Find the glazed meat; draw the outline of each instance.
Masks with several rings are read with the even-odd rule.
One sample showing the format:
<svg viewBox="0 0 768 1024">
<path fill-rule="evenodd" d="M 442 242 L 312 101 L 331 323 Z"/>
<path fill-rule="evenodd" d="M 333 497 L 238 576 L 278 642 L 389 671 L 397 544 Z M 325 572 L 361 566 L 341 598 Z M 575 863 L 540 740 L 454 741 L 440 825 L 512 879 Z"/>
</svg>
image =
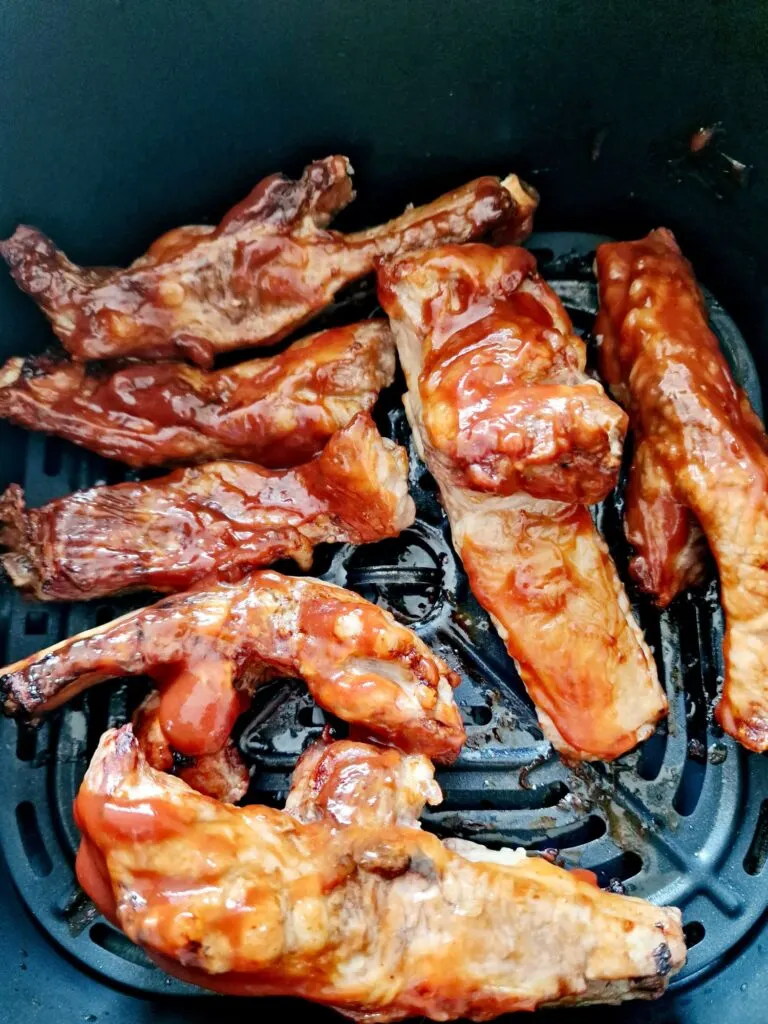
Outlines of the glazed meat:
<svg viewBox="0 0 768 1024">
<path fill-rule="evenodd" d="M 460 714 L 451 690 L 460 680 L 413 632 L 397 623 L 390 614 L 349 591 L 311 578 L 294 578 L 263 570 L 235 583 L 205 582 L 197 589 L 168 598 L 89 631 L 0 670 L 0 699 L 5 714 L 31 716 L 53 709 L 87 687 L 115 677 L 146 675 L 158 683 L 162 696 L 158 715 L 163 733 L 174 750 L 192 756 L 216 752 L 226 743 L 235 721 L 258 684 L 275 677 L 294 676 L 303 678 L 317 703 L 336 716 L 403 750 L 416 750 L 440 761 L 453 761 L 465 739 Z"/>
<path fill-rule="evenodd" d="M 306 824 L 277 809 L 255 806 L 237 808 L 212 801 L 147 765 L 128 726 L 105 734 L 76 799 L 75 818 L 84 837 L 77 860 L 78 879 L 102 911 L 166 970 L 196 984 L 235 995 L 297 995 L 332 1006 L 354 1019 L 384 1022 L 419 1016 L 440 1020 L 463 1017 L 482 1021 L 499 1014 L 547 1005 L 657 997 L 686 959 L 679 911 L 608 893 L 544 859 L 510 851 L 493 852 L 470 842 L 442 842 L 401 817 L 398 809 L 371 815 L 368 798 L 378 776 L 397 773 L 409 780 L 412 809 L 434 797 L 428 763 L 382 767 L 380 751 L 374 750 L 366 773 L 364 748 L 353 755 L 362 774 L 351 776 L 340 769 L 332 746 L 320 755 L 311 785 L 324 809 L 341 805 L 344 810 L 311 814 Z M 308 788 L 300 766 L 300 788 Z"/>
<path fill-rule="evenodd" d="M 724 691 L 716 714 L 724 729 L 753 751 L 768 750 L 768 477 L 768 444 L 764 428 L 745 395 L 735 384 L 717 339 L 709 328 L 704 303 L 691 268 L 682 255 L 671 232 L 660 228 L 639 241 L 604 244 L 596 252 L 601 304 L 597 327 L 603 371 L 618 396 L 627 403 L 639 439 L 627 509 L 628 535 L 637 552 L 631 568 L 642 587 L 666 605 L 681 589 L 701 578 L 702 529 L 717 562 L 726 619 Z"/>
<path fill-rule="evenodd" d="M 376 747 L 366 743 L 340 740 L 332 742 L 325 738 L 314 743 L 299 759 L 293 774 L 285 811 L 303 823 L 326 822 L 334 828 L 352 825 L 359 827 L 387 827 L 393 825 L 416 827 L 426 803 L 437 806 L 443 798 L 440 789 L 434 778 L 434 769 L 428 758 L 420 754 L 404 755 L 392 748 Z"/>
<path fill-rule="evenodd" d="M 520 247 L 448 246 L 389 264 L 380 274 L 382 300 L 388 310 L 396 307 L 428 333 L 419 369 L 418 392 L 427 443 L 458 485 L 502 495 L 523 491 L 540 498 L 589 503 L 601 500 L 615 487 L 628 418 L 584 372 L 586 354 L 583 343 L 574 333 L 559 299 L 537 275 L 534 256 Z"/>
<path fill-rule="evenodd" d="M 175 774 L 193 789 L 217 800 L 235 804 L 244 797 L 247 791 L 250 779 L 249 771 L 233 741 L 229 738 L 220 749 L 210 753 L 193 756 L 183 755 L 174 750 L 163 731 L 160 715 L 161 698 L 159 693 L 152 691 L 133 714 L 132 724 L 134 733 L 148 764 L 159 771 Z"/>
<path fill-rule="evenodd" d="M 612 760 L 649 736 L 667 707 L 651 654 L 632 615 L 624 589 L 606 547 L 583 503 L 604 497 L 616 481 L 626 420 L 584 371 L 586 354 L 557 296 L 537 274 L 532 256 L 518 248 L 446 247 L 386 263 L 379 271 L 379 295 L 391 322 L 408 385 L 406 408 L 422 456 L 436 479 L 452 529 L 453 543 L 465 566 L 473 592 L 494 621 L 534 703 L 543 732 L 561 753 L 571 758 Z"/>
<path fill-rule="evenodd" d="M 643 590 L 653 595 L 660 607 L 666 607 L 683 589 L 703 582 L 706 566 L 706 541 L 697 522 L 686 507 L 676 498 L 674 479 L 656 456 L 654 442 L 643 440 L 641 430 L 635 429 L 634 448 L 625 495 L 625 533 L 635 552 L 630 562 L 630 572 Z"/>
<path fill-rule="evenodd" d="M 215 354 L 242 347 L 268 344 L 286 336 L 329 304 L 340 287 L 371 272 L 377 258 L 445 242 L 464 242 L 508 221 L 528 226 L 537 199 L 513 176 L 503 182 L 491 177 L 484 177 L 375 229 L 348 235 L 326 230 L 331 218 L 354 198 L 350 165 L 344 156 L 333 156 L 309 165 L 298 182 L 274 174 L 258 184 L 248 197 L 228 212 L 217 227 L 195 226 L 169 231 L 127 269 L 78 268 L 37 229 L 21 226 L 0 248 L 18 285 L 35 299 L 51 322 L 58 337 L 75 360 L 94 360 L 132 355 L 147 359 L 183 357 L 209 367 Z"/>
<path fill-rule="evenodd" d="M 16 424 L 66 438 L 102 455 L 138 467 L 206 461 L 226 457 L 252 460 L 272 469 L 296 465 L 316 455 L 336 430 L 348 423 L 358 411 L 371 409 L 381 389 L 393 381 L 395 366 L 394 348 L 386 321 L 374 320 L 321 332 L 293 344 L 281 354 L 209 372 L 180 363 L 128 363 L 119 367 L 88 367 L 52 356 L 11 358 L 0 371 L 0 415 Z"/>
<path fill-rule="evenodd" d="M 1 559 L 13 582 L 44 600 L 82 600 L 143 588 L 165 591 L 184 590 L 213 571 L 226 577 L 288 557 L 309 569 L 315 544 L 342 541 L 359 544 L 397 535 L 414 521 L 415 508 L 408 492 L 406 450 L 381 437 L 369 413 L 362 413 L 333 436 L 320 456 L 295 470 L 270 471 L 246 462 L 214 462 L 146 482 L 94 488 L 54 501 L 40 509 L 25 510 L 22 488 L 12 484 L 0 500 L 0 543 L 12 550 Z"/>
</svg>

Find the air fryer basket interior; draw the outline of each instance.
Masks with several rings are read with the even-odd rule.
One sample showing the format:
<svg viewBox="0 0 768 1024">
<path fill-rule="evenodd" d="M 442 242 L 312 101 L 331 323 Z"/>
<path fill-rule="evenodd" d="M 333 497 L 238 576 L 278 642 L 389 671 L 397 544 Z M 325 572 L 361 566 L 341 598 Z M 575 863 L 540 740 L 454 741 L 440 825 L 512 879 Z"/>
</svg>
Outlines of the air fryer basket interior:
<svg viewBox="0 0 768 1024">
<path fill-rule="evenodd" d="M 543 193 L 533 247 L 582 331 L 589 332 L 596 297 L 589 268 L 596 235 L 630 236 L 662 223 L 674 229 L 713 296 L 710 311 L 724 349 L 757 406 L 768 375 L 766 268 L 768 88 L 762 68 L 768 49 L 768 17 L 730 3 L 683 4 L 524 2 L 359 4 L 350 0 L 155 4 L 150 0 L 78 0 L 67 5 L 10 0 L 1 5 L 4 89 L 0 98 L 0 233 L 5 237 L 20 220 L 41 226 L 81 263 L 128 263 L 158 233 L 177 224 L 213 219 L 263 175 L 279 168 L 295 174 L 309 158 L 340 150 L 352 158 L 359 197 L 340 222 L 346 228 L 380 220 L 478 173 L 517 171 Z M 714 1023 L 726 1001 L 743 1024 L 764 1020 L 768 968 L 763 968 L 763 926 L 768 888 L 768 760 L 742 753 L 711 726 L 722 625 L 716 587 L 680 599 L 662 617 L 641 599 L 634 604 L 661 666 L 673 710 L 670 727 L 615 766 L 568 771 L 546 751 L 503 647 L 466 589 L 428 473 L 412 459 L 412 486 L 420 511 L 417 527 L 394 543 L 320 551 L 315 571 L 383 602 L 455 663 L 465 678 L 459 696 L 471 739 L 457 767 L 441 775 L 446 803 L 426 817 L 428 828 L 490 843 L 557 849 L 566 863 L 596 868 L 602 882 L 683 906 L 692 955 L 684 977 L 660 1003 L 568 1012 L 572 1021 Z M 0 880 L 0 949 L 8 980 L 0 1003 L 0 1024 L 50 1020 L 195 1022 L 216 1013 L 284 1013 L 276 1000 L 253 1005 L 198 994 L 145 966 L 143 956 L 83 906 L 72 884 L 73 829 L 68 805 L 99 731 L 126 716 L 132 697 L 109 685 L 54 718 L 36 735 L 0 724 L 0 765 L 5 793 L 0 818 L 7 868 Z M 267 690 L 239 739 L 257 769 L 249 799 L 280 802 L 296 755 L 323 721 L 299 686 Z M 33 505 L 97 481 L 123 479 L 124 469 L 67 445 L 0 424 L 0 485 L 21 481 Z M 6 586 L 0 593 L 0 656 L 9 661 L 111 616 L 120 602 L 65 607 L 25 604 Z M 31 303 L 0 273 L 0 356 L 41 350 L 51 333 Z M 627 568 L 618 496 L 597 513 L 621 570 Z M 379 402 L 381 429 L 408 443 L 396 387 Z M 369 316 L 376 299 L 363 288 L 353 311 Z M 691 137 L 705 127 L 708 145 L 692 153 Z M 311 1020 L 330 1016 L 326 1010 L 302 1007 Z"/>
</svg>

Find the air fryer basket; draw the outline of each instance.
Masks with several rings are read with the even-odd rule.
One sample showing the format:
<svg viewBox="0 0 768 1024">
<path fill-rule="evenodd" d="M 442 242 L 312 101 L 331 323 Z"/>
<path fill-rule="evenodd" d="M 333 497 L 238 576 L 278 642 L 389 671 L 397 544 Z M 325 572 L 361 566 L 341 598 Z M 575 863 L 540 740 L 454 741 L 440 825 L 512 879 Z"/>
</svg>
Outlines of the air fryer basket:
<svg viewBox="0 0 768 1024">
<path fill-rule="evenodd" d="M 338 150 L 352 156 L 360 197 L 345 217 L 348 228 L 372 222 L 478 173 L 517 170 L 543 192 L 539 231 L 530 243 L 581 332 L 590 332 L 596 299 L 590 263 L 598 232 L 630 237 L 662 222 L 673 228 L 722 307 L 708 294 L 712 321 L 736 375 L 757 407 L 768 372 L 767 320 L 768 192 L 759 171 L 767 162 L 768 85 L 762 71 L 768 28 L 760 13 L 729 2 L 684 3 L 446 2 L 392 0 L 386 7 L 339 0 L 316 6 L 301 0 L 154 3 L 150 0 L 76 0 L 60 7 L 37 0 L 6 0 L 0 6 L 5 90 L 0 101 L 4 140 L 0 148 L 0 235 L 22 220 L 38 224 L 82 262 L 128 262 L 160 230 L 217 214 L 264 174 L 279 168 L 296 173 L 305 159 Z M 429 475 L 411 452 L 411 485 L 419 510 L 418 523 L 398 540 L 357 548 L 323 548 L 312 571 L 386 605 L 448 659 L 463 675 L 459 698 L 470 738 L 456 766 L 439 774 L 446 801 L 424 817 L 426 828 L 487 843 L 553 850 L 565 864 L 594 868 L 602 883 L 683 907 L 690 957 L 685 971 L 660 1003 L 566 1012 L 571 1021 L 715 1024 L 727 1005 L 741 1024 L 757 1024 L 767 1018 L 763 928 L 768 894 L 768 759 L 746 754 L 711 725 L 711 708 L 721 676 L 722 618 L 714 575 L 707 589 L 681 597 L 662 614 L 629 589 L 670 698 L 671 718 L 647 744 L 613 764 L 566 769 L 544 743 L 524 691 L 498 637 L 469 592 Z M 140 697 L 141 685 L 104 685 L 50 718 L 37 732 L 0 722 L 0 841 L 8 869 L 0 881 L 0 952 L 8 979 L 0 1000 L 0 1024 L 45 1021 L 196 1022 L 218 1013 L 285 1013 L 278 1000 L 249 1004 L 205 994 L 167 978 L 88 906 L 74 885 L 71 800 L 99 734 L 126 717 Z M 281 804 L 295 759 L 325 721 L 297 682 L 265 688 L 241 730 L 239 745 L 256 770 L 248 799 Z M 98 480 L 123 480 L 128 471 L 61 442 L 0 425 L 0 484 L 21 481 L 33 506 Z M 142 599 L 67 606 L 29 604 L 5 586 L 0 592 L 0 656 L 8 662 L 106 619 Z M 51 335 L 30 303 L 0 273 L 0 355 L 43 348 Z M 598 511 L 598 521 L 626 580 L 620 491 Z M 408 445 L 399 381 L 378 403 L 381 430 Z M 370 286 L 353 289 L 326 320 L 371 315 L 376 305 Z M 691 152 L 690 139 L 697 128 L 708 128 L 704 150 Z M 328 1010 L 301 1007 L 307 1019 L 329 1019 Z"/>
</svg>

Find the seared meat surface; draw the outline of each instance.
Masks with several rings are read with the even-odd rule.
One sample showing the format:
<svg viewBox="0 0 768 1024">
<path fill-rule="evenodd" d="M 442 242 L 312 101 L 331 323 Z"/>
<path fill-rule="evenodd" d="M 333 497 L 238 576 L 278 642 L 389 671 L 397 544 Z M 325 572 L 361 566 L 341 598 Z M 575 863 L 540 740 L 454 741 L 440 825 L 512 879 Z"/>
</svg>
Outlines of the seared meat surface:
<svg viewBox="0 0 768 1024">
<path fill-rule="evenodd" d="M 668 229 L 658 229 L 639 241 L 603 244 L 596 251 L 601 304 L 597 327 L 603 373 L 620 399 L 627 404 L 637 434 L 635 458 L 627 501 L 627 534 L 637 553 L 630 567 L 640 585 L 664 605 L 702 576 L 703 532 L 717 563 L 726 618 L 724 690 L 716 715 L 723 728 L 750 749 L 764 752 L 768 747 L 768 438 L 745 393 L 736 386 L 715 334 L 709 329 L 705 306 L 691 268 Z"/>
<path fill-rule="evenodd" d="M 21 487 L 12 484 L 0 499 L 0 543 L 12 550 L 0 558 L 13 582 L 43 600 L 82 600 L 143 588 L 164 591 L 184 590 L 211 572 L 227 577 L 284 558 L 294 558 L 305 570 L 311 566 L 314 546 L 322 542 L 363 543 L 397 535 L 414 521 L 415 509 L 407 487 L 408 463 L 404 449 L 381 437 L 368 413 L 362 413 L 333 436 L 322 453 L 310 462 L 293 470 L 269 471 L 247 462 L 213 462 L 145 482 L 96 487 L 27 511 Z"/>
<path fill-rule="evenodd" d="M 149 359 L 183 357 L 208 367 L 216 354 L 238 348 L 268 344 L 283 338 L 328 305 L 341 287 L 373 271 L 375 259 L 444 242 L 464 242 L 508 222 L 527 226 L 537 199 L 513 175 L 506 182 L 490 177 L 481 178 L 377 228 L 347 235 L 326 229 L 333 216 L 353 199 L 350 164 L 344 156 L 332 156 L 309 165 L 298 182 L 274 174 L 264 180 L 216 226 L 188 226 L 167 232 L 127 269 L 77 267 L 38 229 L 22 226 L 0 248 L 17 284 L 40 305 L 62 343 L 76 361 L 131 356 Z"/>
<path fill-rule="evenodd" d="M 583 503 L 604 497 L 616 481 L 626 418 L 585 371 L 586 352 L 557 296 L 537 274 L 532 255 L 519 249 L 470 245 L 445 247 L 397 259 L 379 268 L 379 294 L 390 319 L 407 381 L 406 408 L 421 454 L 437 481 L 452 530 L 453 543 L 464 564 L 474 594 L 493 619 L 532 698 L 545 736 L 564 754 L 572 758 L 612 760 L 649 736 L 668 706 L 653 663 L 607 549 Z"/>
<path fill-rule="evenodd" d="M 395 368 L 394 348 L 386 321 L 373 320 L 321 332 L 297 342 L 277 356 L 247 361 L 225 369 L 206 371 L 177 362 L 144 363 L 128 362 L 121 366 L 87 366 L 54 356 L 11 358 L 0 371 L 0 416 L 25 427 L 60 436 L 100 454 L 136 467 L 199 462 L 228 457 L 252 460 L 270 468 L 292 467 L 316 455 L 335 431 L 349 422 L 361 410 L 371 410 L 381 389 L 392 382 Z"/>
</svg>

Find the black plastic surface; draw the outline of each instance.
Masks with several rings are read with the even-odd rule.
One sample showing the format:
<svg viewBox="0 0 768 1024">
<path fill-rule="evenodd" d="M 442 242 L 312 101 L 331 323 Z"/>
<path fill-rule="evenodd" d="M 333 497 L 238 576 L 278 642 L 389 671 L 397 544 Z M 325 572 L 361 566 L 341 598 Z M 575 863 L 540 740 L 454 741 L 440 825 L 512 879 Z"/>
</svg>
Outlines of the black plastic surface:
<svg viewBox="0 0 768 1024">
<path fill-rule="evenodd" d="M 519 679 L 493 628 L 470 594 L 429 474 L 411 452 L 411 488 L 420 511 L 417 525 L 396 540 L 361 547 L 337 546 L 320 549 L 314 572 L 382 604 L 417 631 L 462 673 L 458 695 L 470 738 L 456 765 L 440 773 L 445 802 L 424 817 L 425 826 L 442 835 L 457 835 L 495 845 L 557 850 L 564 864 L 595 869 L 602 884 L 683 908 L 690 950 L 689 963 L 673 988 L 683 993 L 738 948 L 762 916 L 768 894 L 768 799 L 768 759 L 748 755 L 711 724 L 711 710 L 721 671 L 722 618 L 715 580 L 701 593 L 684 595 L 661 615 L 635 594 L 635 609 L 655 650 L 672 709 L 669 722 L 646 745 L 610 766 L 586 765 L 568 771 L 542 739 Z M 71 816 L 71 802 L 98 737 L 106 727 L 124 721 L 145 692 L 135 683 L 100 686 L 53 716 L 37 731 L 0 724 L 0 772 L 6 793 L 0 808 L 0 839 L 15 885 L 40 926 L 76 961 L 105 981 L 149 997 L 186 996 L 194 1002 L 213 998 L 163 976 L 133 944 L 96 916 L 72 878 L 77 835 Z M 279 682 L 261 690 L 239 736 L 240 748 L 256 770 L 247 800 L 281 805 L 296 757 L 321 730 L 325 718 L 298 682 Z M 141 599 L 66 606 L 30 604 L 6 589 L 2 617 L 6 661 L 15 660 L 66 635 L 96 625 Z M 578 329 L 588 331 L 595 312 L 596 294 L 590 267 L 598 236 L 549 232 L 530 240 L 542 269 L 566 303 Z M 24 482 L 33 505 L 76 486 L 123 475 L 123 470 L 58 441 L 28 435 Z M 722 308 L 710 298 L 711 319 L 735 372 L 760 408 L 756 374 L 742 337 Z M 621 498 L 618 494 L 596 512 L 622 573 L 628 557 L 620 526 Z M 407 445 L 410 437 L 395 385 L 381 400 L 376 414 L 384 431 Z M 376 301 L 364 288 L 350 304 L 328 317 L 368 315 Z"/>
</svg>

